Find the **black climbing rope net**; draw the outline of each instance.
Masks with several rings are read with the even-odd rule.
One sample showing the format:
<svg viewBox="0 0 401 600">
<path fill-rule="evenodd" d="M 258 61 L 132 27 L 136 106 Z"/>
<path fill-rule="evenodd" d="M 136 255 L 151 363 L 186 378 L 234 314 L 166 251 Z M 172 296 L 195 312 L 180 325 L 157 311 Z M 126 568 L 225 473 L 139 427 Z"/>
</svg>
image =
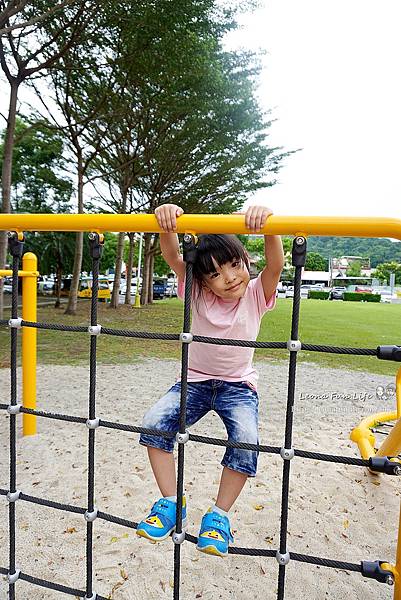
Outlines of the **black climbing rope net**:
<svg viewBox="0 0 401 600">
<path fill-rule="evenodd" d="M 100 519 L 135 530 L 137 523 L 99 510 L 94 504 L 95 484 L 95 436 L 97 427 L 176 438 L 178 445 L 177 480 L 177 498 L 182 499 L 184 488 L 183 477 L 186 441 L 252 450 L 280 455 L 283 461 L 280 536 L 279 549 L 230 547 L 229 554 L 274 557 L 279 564 L 277 600 L 284 600 L 286 567 L 290 560 L 361 573 L 382 583 L 394 584 L 393 572 L 382 568 L 384 560 L 366 561 L 354 563 L 301 554 L 288 550 L 287 544 L 290 468 L 292 458 L 297 457 L 369 468 L 390 475 L 400 475 L 401 468 L 388 457 L 374 457 L 368 460 L 299 450 L 292 447 L 293 412 L 297 357 L 298 350 L 370 356 L 401 362 L 401 345 L 380 346 L 375 349 L 333 347 L 301 343 L 298 338 L 301 274 L 306 255 L 306 239 L 298 236 L 294 241 L 292 256 L 295 272 L 291 335 L 289 342 L 260 342 L 220 339 L 190 334 L 190 316 L 193 264 L 196 258 L 196 241 L 191 235 L 185 235 L 183 243 L 186 270 L 183 329 L 181 334 L 152 333 L 106 328 L 97 323 L 97 307 L 99 264 L 102 252 L 102 238 L 97 234 L 90 234 L 90 250 L 93 263 L 93 280 L 90 321 L 89 327 L 23 321 L 18 315 L 18 269 L 23 250 L 23 243 L 15 232 L 9 232 L 9 251 L 13 260 L 12 268 L 13 276 L 11 320 L 0 320 L 0 326 L 9 326 L 11 339 L 11 361 L 10 404 L 0 404 L 9 417 L 9 452 L 10 458 L 9 489 L 0 489 L 0 496 L 5 496 L 9 506 L 9 568 L 0 566 L 0 571 L 8 583 L 8 600 L 16 600 L 16 585 L 19 580 L 89 600 L 108 600 L 93 590 L 93 529 L 95 520 Z M 203 343 L 278 349 L 287 348 L 290 354 L 284 447 L 243 443 L 191 434 L 186 429 L 187 372 L 189 343 Z M 147 339 L 178 340 L 182 342 L 181 408 L 179 430 L 176 435 L 169 432 L 102 420 L 96 413 L 96 360 L 97 340 L 98 334 Z M 90 380 L 87 418 L 28 409 L 17 403 L 17 338 L 20 327 L 30 327 L 60 331 L 85 332 L 90 334 Z M 20 413 L 81 424 L 88 428 L 88 474 L 87 505 L 83 507 L 69 505 L 26 494 L 17 488 L 16 434 L 17 418 Z M 86 521 L 86 589 L 77 589 L 35 577 L 18 568 L 16 558 L 16 502 L 22 501 L 82 515 Z M 182 531 L 182 504 L 177 500 L 176 527 L 172 537 L 174 544 L 174 581 L 173 600 L 180 600 L 181 544 L 185 541 L 196 543 L 198 538 Z"/>
</svg>

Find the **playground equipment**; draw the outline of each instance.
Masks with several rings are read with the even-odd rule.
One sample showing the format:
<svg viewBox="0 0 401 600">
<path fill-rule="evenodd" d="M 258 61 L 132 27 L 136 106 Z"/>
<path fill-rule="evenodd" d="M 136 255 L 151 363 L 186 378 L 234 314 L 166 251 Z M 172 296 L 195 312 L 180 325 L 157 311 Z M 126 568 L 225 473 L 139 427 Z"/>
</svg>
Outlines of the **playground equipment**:
<svg viewBox="0 0 401 600">
<path fill-rule="evenodd" d="M 99 264 L 102 251 L 103 231 L 130 231 L 159 232 L 156 218 L 148 215 L 0 215 L 0 229 L 10 230 L 9 249 L 13 259 L 13 295 L 11 319 L 0 324 L 10 326 L 11 340 L 11 400 L 9 404 L 0 404 L 0 410 L 6 410 L 10 417 L 10 489 L 0 489 L 0 495 L 5 496 L 9 503 L 9 568 L 0 566 L 0 572 L 6 576 L 9 586 L 9 599 L 15 600 L 17 580 L 24 580 L 36 585 L 92 600 L 107 600 L 93 590 L 93 565 L 92 546 L 94 522 L 98 518 L 130 528 L 136 528 L 137 523 L 100 511 L 94 504 L 95 462 L 94 458 L 96 429 L 102 427 L 138 433 L 142 432 L 173 438 L 171 433 L 102 420 L 96 413 L 96 361 L 97 339 L 99 335 L 113 335 L 135 338 L 177 340 L 182 342 L 181 414 L 179 431 L 176 437 L 178 448 L 177 498 L 182 498 L 185 446 L 188 441 L 249 449 L 280 455 L 283 461 L 283 476 L 279 549 L 230 547 L 229 554 L 274 557 L 278 563 L 278 600 L 284 600 L 286 570 L 290 562 L 295 561 L 351 571 L 385 584 L 394 585 L 394 600 L 401 600 L 401 511 L 399 522 L 398 544 L 395 565 L 386 560 L 363 561 L 354 563 L 300 554 L 287 548 L 287 534 L 290 470 L 291 460 L 298 457 L 367 468 L 390 475 L 401 475 L 401 468 L 393 454 L 355 458 L 304 451 L 292 447 L 293 415 L 297 353 L 303 349 L 310 351 L 371 356 L 386 360 L 401 362 L 401 346 L 395 345 L 370 349 L 360 348 L 344 348 L 300 343 L 298 336 L 301 272 L 306 256 L 306 235 L 345 235 L 374 237 L 381 236 L 401 239 L 401 221 L 387 219 L 270 217 L 263 232 L 267 234 L 289 234 L 295 236 L 292 255 L 295 268 L 294 296 L 290 340 L 283 342 L 253 342 L 242 340 L 224 340 L 191 334 L 190 328 L 190 304 L 192 280 L 192 267 L 196 254 L 196 240 L 193 233 L 247 233 L 242 216 L 184 215 L 179 220 L 179 232 L 184 233 L 184 259 L 186 263 L 186 275 L 183 332 L 175 334 L 154 333 L 109 329 L 97 323 L 97 299 Z M 259 348 L 286 348 L 289 352 L 289 373 L 285 437 L 282 447 L 230 442 L 226 440 L 190 434 L 185 424 L 188 357 L 189 343 L 202 343 L 247 346 Z M 20 232 L 24 230 L 90 231 L 90 249 L 93 262 L 93 286 L 90 325 L 86 327 L 43 323 L 19 318 L 17 298 L 18 266 L 22 251 L 23 240 Z M 88 418 L 56 414 L 28 408 L 17 404 L 17 334 L 20 327 L 64 331 L 87 332 L 90 337 L 90 373 Z M 86 507 L 72 506 L 28 495 L 17 488 L 16 442 L 16 425 L 19 413 L 39 416 L 85 425 L 88 429 L 88 503 Z M 16 501 L 23 501 L 83 515 L 87 523 L 86 590 L 79 590 L 35 577 L 16 568 Z M 182 504 L 177 502 L 176 529 L 172 537 L 174 545 L 174 600 L 180 599 L 181 544 L 187 541 L 196 543 L 195 537 L 182 531 Z M 399 447 L 401 430 L 398 422 L 391 437 L 390 449 L 395 450 Z"/>
<path fill-rule="evenodd" d="M 35 328 L 23 328 L 22 335 L 22 376 L 23 406 L 32 409 L 36 409 L 36 365 L 37 343 L 37 332 Z M 17 277 L 22 277 L 22 319 L 28 321 L 36 321 L 37 317 L 37 279 L 39 274 L 37 270 L 37 258 L 34 253 L 28 252 L 23 255 L 22 260 L 22 270 L 18 271 Z M 32 435 L 36 434 L 36 417 L 28 414 L 23 414 L 23 435 Z M 13 271 L 9 270 L 0 270 L 0 277 L 8 277 L 13 275 Z M 17 293 L 17 288 L 14 284 L 13 292 Z M 17 302 L 18 296 L 12 300 Z"/>
</svg>

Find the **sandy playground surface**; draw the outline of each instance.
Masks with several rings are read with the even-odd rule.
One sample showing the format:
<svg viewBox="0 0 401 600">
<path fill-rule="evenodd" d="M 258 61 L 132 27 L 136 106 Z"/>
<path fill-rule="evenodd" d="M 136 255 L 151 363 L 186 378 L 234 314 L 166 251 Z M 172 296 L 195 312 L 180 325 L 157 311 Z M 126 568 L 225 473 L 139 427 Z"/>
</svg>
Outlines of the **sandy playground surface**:
<svg viewBox="0 0 401 600">
<path fill-rule="evenodd" d="M 374 477 L 361 467 L 345 466 L 295 458 L 291 465 L 288 549 L 297 552 L 353 562 L 379 559 L 394 562 L 400 501 L 400 480 L 382 475 Z M 376 398 L 376 387 L 393 382 L 391 377 L 321 368 L 308 364 L 298 365 L 293 443 L 295 448 L 355 457 L 360 455 L 348 436 L 351 429 L 368 413 L 393 409 Z M 152 600 L 172 597 L 173 544 L 170 539 L 155 545 L 137 537 L 134 531 L 98 520 L 94 525 L 94 591 L 113 600 Z M 18 488 L 26 493 L 79 506 L 86 506 L 87 474 L 87 431 L 86 426 L 38 418 L 38 436 L 23 438 L 18 429 Z M 17 505 L 17 566 L 29 574 L 81 589 L 85 588 L 85 520 L 80 516 L 20 501 Z M 99 509 L 137 522 L 144 516 L 158 495 L 147 461 L 146 449 L 139 445 L 137 434 L 100 428 L 96 434 L 96 503 Z M 200 554 L 190 542 L 182 545 L 181 599 L 272 600 L 276 598 L 278 566 L 274 558 L 231 556 L 221 559 Z M 130 366 L 98 366 L 97 414 L 105 419 L 140 425 L 143 412 L 173 384 L 178 365 L 175 361 L 146 360 Z M 273 455 L 261 454 L 257 478 L 249 481 L 231 513 L 231 522 L 237 546 L 278 548 L 282 460 Z M 339 599 L 390 600 L 394 589 L 357 574 L 295 562 L 287 566 L 286 599 Z M 185 484 L 189 511 L 189 532 L 196 536 L 202 515 L 216 496 L 224 448 L 191 443 L 186 446 Z M 85 367 L 40 366 L 38 370 L 38 409 L 86 417 L 89 376 Z M 260 374 L 260 443 L 281 446 L 283 442 L 288 365 L 257 363 Z M 3 411 L 0 417 L 0 487 L 8 488 L 8 418 Z M 8 502 L 0 495 L 0 566 L 8 567 Z M 18 582 L 17 599 L 41 600 L 67 598 L 64 594 Z M 224 428 L 217 415 L 211 413 L 191 429 L 195 433 L 225 438 Z M 9 371 L 0 369 L 0 402 L 9 402 Z M 0 598 L 6 598 L 6 585 L 0 580 Z"/>
</svg>

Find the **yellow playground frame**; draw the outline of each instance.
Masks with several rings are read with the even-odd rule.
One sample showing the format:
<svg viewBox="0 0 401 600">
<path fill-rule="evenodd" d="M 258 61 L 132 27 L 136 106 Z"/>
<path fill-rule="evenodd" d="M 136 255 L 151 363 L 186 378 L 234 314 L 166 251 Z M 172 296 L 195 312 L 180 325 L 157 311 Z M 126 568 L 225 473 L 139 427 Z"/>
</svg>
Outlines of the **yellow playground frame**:
<svg viewBox="0 0 401 600">
<path fill-rule="evenodd" d="M 37 350 L 37 330 L 34 328 L 22 327 L 22 380 L 23 406 L 27 408 L 36 409 L 36 384 Z M 37 270 L 37 258 L 32 252 L 28 252 L 23 255 L 22 263 L 23 269 L 18 272 L 18 276 L 22 278 L 22 319 L 26 321 L 37 321 L 37 279 L 39 274 Z M 36 434 L 36 417 L 28 414 L 23 414 L 23 435 L 32 435 Z M 0 270 L 0 278 L 11 276 L 12 270 Z"/>
<path fill-rule="evenodd" d="M 157 233 L 161 231 L 154 216 L 145 214 L 118 215 L 92 214 L 81 215 L 29 214 L 0 214 L 0 230 L 17 232 L 20 236 L 25 231 L 76 231 L 103 233 L 107 231 L 118 232 L 142 232 Z M 371 237 L 386 237 L 401 240 L 401 220 L 388 218 L 276 216 L 272 214 L 260 234 L 301 236 L 306 237 L 313 235 L 328 236 Z M 350 437 L 358 446 L 362 458 L 367 459 L 373 456 L 391 456 L 395 457 L 401 453 L 401 366 L 396 375 L 396 406 L 394 412 L 383 412 L 368 416 L 351 432 Z M 245 226 L 244 219 L 242 215 L 205 215 L 183 214 L 177 222 L 177 233 L 199 234 L 204 233 L 249 233 Z M 22 366 L 23 370 L 23 406 L 35 409 L 36 393 L 36 328 L 23 328 Z M 37 261 L 34 254 L 27 252 L 23 258 L 23 270 L 18 273 L 23 279 L 23 302 L 22 319 L 28 321 L 37 321 Z M 395 566 L 384 563 L 382 566 L 393 573 L 395 582 L 394 600 L 401 600 L 401 502 L 398 532 L 398 541 Z M 390 420 L 397 421 L 392 430 L 380 447 L 375 451 L 375 437 L 371 429 L 374 425 Z M 24 415 L 23 435 L 31 435 L 36 433 L 36 416 Z M 10 276 L 12 272 L 2 270 L 0 277 Z"/>
</svg>

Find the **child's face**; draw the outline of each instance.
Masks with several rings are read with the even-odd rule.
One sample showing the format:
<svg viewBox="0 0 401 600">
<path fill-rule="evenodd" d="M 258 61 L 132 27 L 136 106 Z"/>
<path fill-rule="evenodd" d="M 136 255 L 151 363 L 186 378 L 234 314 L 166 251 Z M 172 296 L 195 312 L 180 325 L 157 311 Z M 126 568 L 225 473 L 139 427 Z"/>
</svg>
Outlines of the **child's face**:
<svg viewBox="0 0 401 600">
<path fill-rule="evenodd" d="M 204 276 L 204 282 L 205 286 L 218 296 L 224 299 L 231 300 L 235 300 L 243 297 L 250 280 L 250 276 L 246 265 L 239 259 L 234 259 L 230 262 L 226 263 L 221 266 L 212 258 L 216 270 Z"/>
</svg>

